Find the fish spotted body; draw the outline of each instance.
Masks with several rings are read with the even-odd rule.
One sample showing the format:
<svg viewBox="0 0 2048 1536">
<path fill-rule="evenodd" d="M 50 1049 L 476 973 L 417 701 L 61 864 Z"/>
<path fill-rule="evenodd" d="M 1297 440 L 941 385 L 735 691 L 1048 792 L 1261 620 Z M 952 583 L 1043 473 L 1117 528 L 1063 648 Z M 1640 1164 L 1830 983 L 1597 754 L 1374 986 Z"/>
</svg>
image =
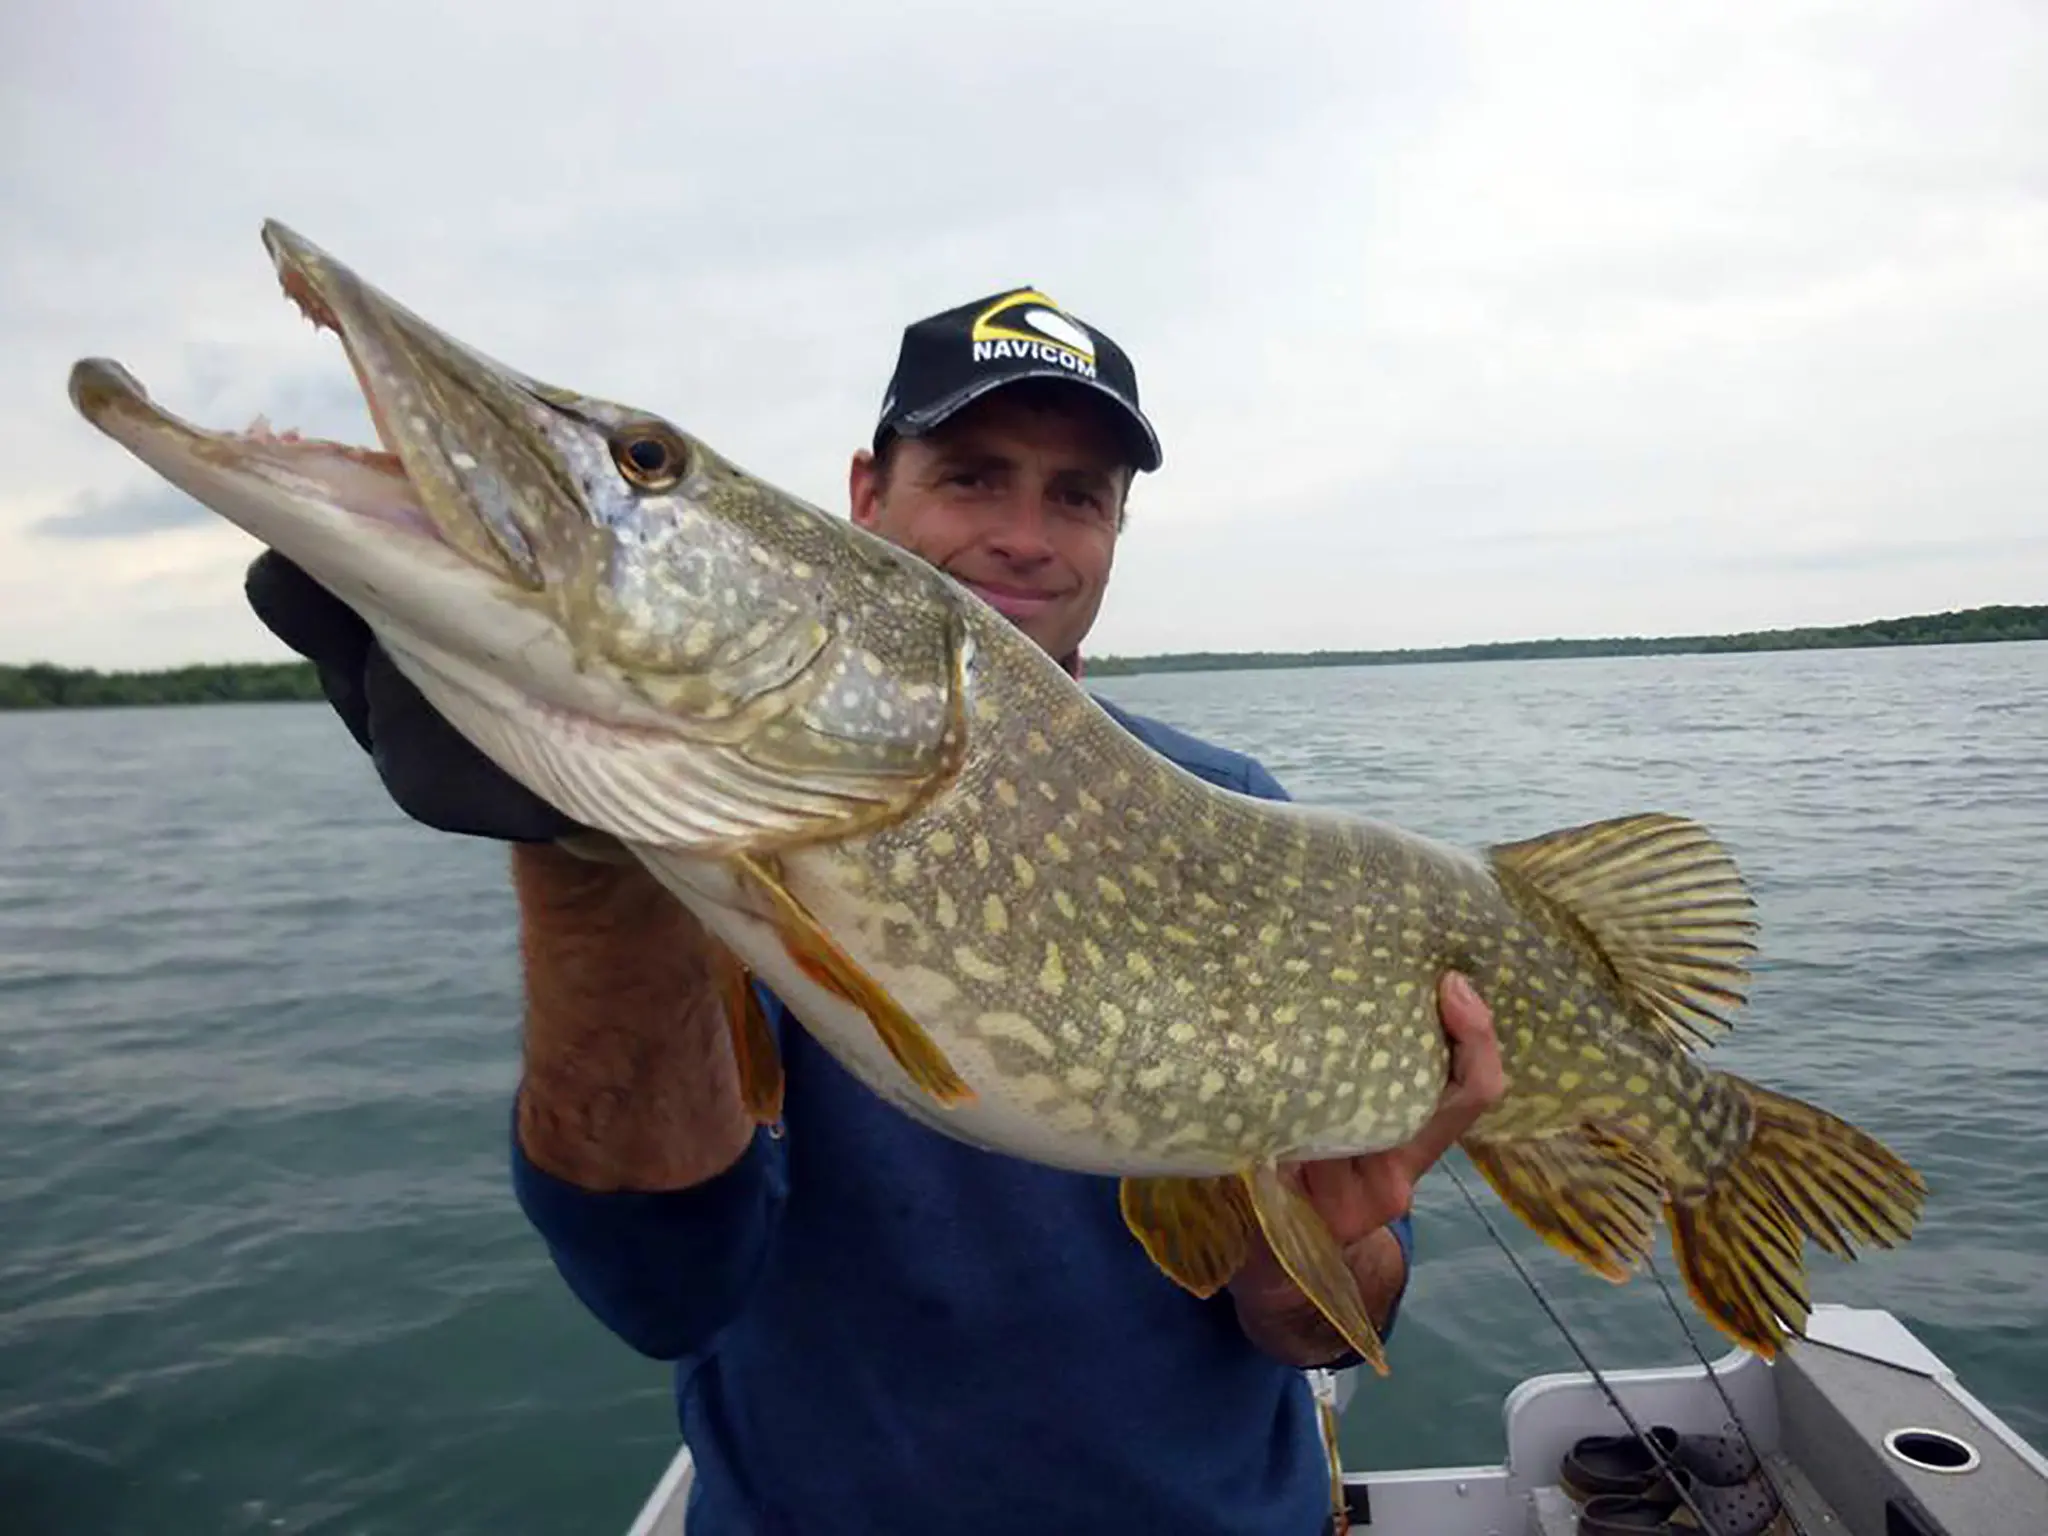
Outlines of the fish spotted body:
<svg viewBox="0 0 2048 1536">
<path fill-rule="evenodd" d="M 1379 1342 L 1333 1237 L 1279 1166 L 1401 1145 L 1433 1112 L 1448 1069 L 1435 985 L 1450 968 L 1468 974 L 1495 1016 L 1508 1090 L 1460 1143 L 1509 1207 L 1553 1243 L 1618 1282 L 1649 1253 L 1661 1217 L 1700 1310 L 1730 1337 L 1768 1356 L 1806 1319 L 1805 1241 L 1841 1256 L 1906 1239 L 1925 1199 L 1921 1178 L 1870 1136 L 1821 1110 L 1708 1066 L 1701 1056 L 1745 997 L 1753 908 L 1733 860 L 1704 827 L 1677 815 L 1634 814 L 1473 852 L 1358 816 L 1227 793 L 1149 752 L 992 608 L 926 563 L 749 475 L 664 419 L 531 380 L 445 335 L 274 223 L 264 234 L 287 293 L 345 344 L 386 450 L 199 431 L 157 408 L 116 364 L 88 358 L 71 375 L 77 408 L 160 474 L 302 566 L 362 613 L 400 668 L 457 728 L 523 784 L 648 867 L 715 935 L 746 1100 L 763 1121 L 780 1114 L 780 1067 L 745 977 L 758 975 L 867 1086 L 928 1126 L 990 1150 L 1121 1179 L 1125 1220 L 1166 1275 L 1204 1296 L 1228 1282 L 1256 1232 L 1356 1349 L 1384 1371 Z"/>
</svg>

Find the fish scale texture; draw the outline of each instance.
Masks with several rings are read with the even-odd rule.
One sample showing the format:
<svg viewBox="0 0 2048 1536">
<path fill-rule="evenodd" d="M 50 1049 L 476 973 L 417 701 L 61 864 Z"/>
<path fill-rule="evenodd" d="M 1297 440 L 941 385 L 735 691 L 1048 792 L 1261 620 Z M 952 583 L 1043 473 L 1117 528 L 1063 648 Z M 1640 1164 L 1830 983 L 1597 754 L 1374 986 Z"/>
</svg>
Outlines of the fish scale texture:
<svg viewBox="0 0 2048 1536">
<path fill-rule="evenodd" d="M 1132 1530 L 1169 1529 L 1192 1536 L 1312 1536 L 1327 1514 L 1327 1471 L 1314 1404 L 1301 1375 L 1259 1351 L 1242 1333 L 1227 1295 L 1199 1302 L 1158 1272 L 1122 1221 L 1115 1182 L 986 1153 L 922 1127 L 865 1091 L 770 997 L 770 1016 L 787 1070 L 786 1137 L 759 1136 L 740 1163 L 703 1187 L 669 1194 L 595 1195 L 557 1182 L 512 1150 L 518 1196 L 571 1288 L 606 1326 L 642 1353 L 675 1361 L 680 1425 L 699 1463 L 699 1489 L 689 1516 L 692 1536 L 768 1536 L 825 1531 L 850 1535 L 1125 1536 Z M 1111 711 L 1140 740 L 1213 784 L 1274 800 L 1287 795 L 1259 764 L 1138 716 Z M 1405 1218 L 1393 1228 L 1407 1252 L 1413 1239 Z"/>
</svg>

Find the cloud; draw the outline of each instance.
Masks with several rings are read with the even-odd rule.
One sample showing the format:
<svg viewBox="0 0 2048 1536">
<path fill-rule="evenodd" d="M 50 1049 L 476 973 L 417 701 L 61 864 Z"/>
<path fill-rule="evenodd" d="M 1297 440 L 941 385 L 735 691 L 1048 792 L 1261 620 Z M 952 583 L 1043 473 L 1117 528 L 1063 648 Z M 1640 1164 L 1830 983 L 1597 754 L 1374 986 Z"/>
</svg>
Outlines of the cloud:
<svg viewBox="0 0 2048 1536">
<path fill-rule="evenodd" d="M 337 345 L 333 370 L 324 375 L 273 375 L 264 359 L 245 348 L 203 341 L 187 346 L 182 362 L 182 395 L 190 399 L 180 414 L 201 422 L 248 426 L 261 416 L 274 430 L 297 430 L 304 436 L 370 443 L 376 438 L 360 393 Z M 28 522 L 27 531 L 36 537 L 92 540 L 123 539 L 213 523 L 217 515 L 200 502 L 153 477 L 115 491 L 85 490 L 59 511 Z"/>
<path fill-rule="evenodd" d="M 1819 549 L 1781 551 L 1727 560 L 1727 566 L 1736 571 L 1836 573 L 1851 571 L 1923 571 L 1934 565 L 1981 566 L 1992 562 L 2030 564 L 2035 571 L 2048 570 L 2048 534 L 2017 534 L 1966 539 L 1931 539 L 1885 544 L 1833 544 Z"/>
<path fill-rule="evenodd" d="M 115 539 L 204 524 L 214 516 L 207 508 L 175 488 L 145 486 L 111 495 L 84 494 L 74 509 L 43 518 L 30 525 L 31 532 L 56 538 L 90 540 Z"/>
<path fill-rule="evenodd" d="M 1016 280 L 1041 284 L 1132 351 L 1168 453 L 1164 474 L 1143 483 L 1095 649 L 1409 645 L 1539 634 L 1751 628 L 2041 598 L 2030 537 L 2048 487 L 2048 25 L 2029 0 L 1787 2 L 1738 17 L 1710 4 L 1403 7 L 1262 6 L 1254 29 L 1231 7 L 1146 0 L 1107 13 L 1065 0 L 1016 20 L 917 3 L 637 14 L 629 31 L 569 25 L 539 0 L 334 10 L 210 0 L 182 7 L 21 11 L 0 67 L 0 566 L 28 574 L 0 600 L 0 652 L 97 662 L 272 651 L 238 605 L 247 542 L 224 528 L 180 524 L 144 472 L 69 412 L 62 378 L 79 354 L 119 356 L 168 405 L 210 426 L 269 420 L 339 437 L 366 432 L 341 353 L 279 298 L 255 234 L 275 214 L 453 332 L 537 375 L 668 412 L 754 470 L 835 508 L 907 319 Z"/>
</svg>

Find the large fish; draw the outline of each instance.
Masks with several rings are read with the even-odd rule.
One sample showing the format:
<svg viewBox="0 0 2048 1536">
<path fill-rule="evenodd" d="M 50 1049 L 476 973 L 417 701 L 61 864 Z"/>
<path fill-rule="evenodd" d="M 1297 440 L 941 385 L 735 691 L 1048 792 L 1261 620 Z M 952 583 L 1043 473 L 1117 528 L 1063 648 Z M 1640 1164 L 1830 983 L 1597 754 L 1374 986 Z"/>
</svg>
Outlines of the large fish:
<svg viewBox="0 0 2048 1536">
<path fill-rule="evenodd" d="M 160 409 L 117 363 L 81 360 L 69 383 L 78 410 L 166 479 L 303 567 L 362 613 L 400 667 L 453 724 L 522 783 L 641 859 L 728 947 L 729 1012 L 749 1106 L 765 1121 L 780 1112 L 780 1068 L 739 966 L 763 978 L 852 1073 L 914 1118 L 960 1140 L 1048 1164 L 1120 1177 L 1124 1218 L 1164 1273 L 1200 1296 L 1228 1281 L 1255 1230 L 1355 1349 L 1384 1372 L 1380 1342 L 1331 1233 L 1278 1166 L 1399 1145 L 1430 1117 L 1447 1072 L 1434 983 L 1450 967 L 1470 974 L 1496 1018 L 1509 1089 L 1461 1144 L 1507 1205 L 1544 1237 L 1616 1282 L 1651 1251 L 1661 1212 L 1694 1301 L 1731 1338 L 1768 1357 L 1808 1316 L 1804 1240 L 1837 1255 L 1905 1240 L 1922 1207 L 1923 1181 L 1887 1148 L 1837 1117 L 1701 1062 L 1745 994 L 1753 908 L 1733 861 L 1702 826 L 1670 814 L 1637 814 L 1471 852 L 1333 810 L 1261 801 L 1216 789 L 1146 750 L 1020 632 L 937 569 L 755 478 L 664 418 L 531 380 L 449 337 L 274 222 L 263 236 L 286 293 L 345 346 L 385 449 L 197 429 Z"/>
</svg>

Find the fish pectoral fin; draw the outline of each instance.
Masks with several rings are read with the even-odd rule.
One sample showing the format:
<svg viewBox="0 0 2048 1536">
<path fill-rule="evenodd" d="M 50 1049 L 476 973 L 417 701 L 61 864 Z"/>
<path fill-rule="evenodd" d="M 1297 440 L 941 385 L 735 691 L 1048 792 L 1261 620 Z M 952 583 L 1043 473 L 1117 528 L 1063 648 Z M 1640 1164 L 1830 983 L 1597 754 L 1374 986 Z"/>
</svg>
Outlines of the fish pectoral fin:
<svg viewBox="0 0 2048 1536">
<path fill-rule="evenodd" d="M 1701 1314 L 1731 1338 L 1769 1360 L 1789 1335 L 1803 1333 L 1810 1309 L 1802 1240 L 1808 1237 L 1834 1256 L 1852 1260 L 1856 1243 L 1888 1249 L 1909 1239 L 1924 1204 L 1927 1184 L 1915 1170 L 1870 1135 L 1824 1110 L 1727 1074 L 1728 1080 L 1748 1098 L 1754 1116 L 1750 1140 L 1738 1158 L 1701 1191 L 1672 1202 L 1667 1209 L 1678 1267 Z"/>
<path fill-rule="evenodd" d="M 771 921 L 792 959 L 808 978 L 865 1012 L 890 1056 L 919 1088 L 948 1107 L 975 1100 L 976 1094 L 927 1032 L 831 938 L 763 860 L 741 855 L 729 861 L 748 883 L 768 896 L 773 912 Z"/>
<path fill-rule="evenodd" d="M 1161 1271 L 1197 1297 L 1208 1298 L 1227 1284 L 1246 1258 L 1254 1218 L 1243 1183 L 1236 1178 L 1125 1177 L 1120 1184 L 1120 1205 L 1126 1224 Z"/>
<path fill-rule="evenodd" d="M 1382 1344 L 1343 1250 L 1321 1215 L 1301 1192 L 1282 1180 L 1276 1167 L 1269 1162 L 1239 1175 L 1257 1220 L 1272 1251 L 1286 1273 L 1348 1343 L 1380 1376 L 1390 1374 Z"/>
<path fill-rule="evenodd" d="M 1459 1145 L 1509 1209 L 1545 1240 L 1614 1283 L 1623 1283 L 1651 1251 L 1665 1193 L 1665 1184 L 1647 1149 L 1625 1136 L 1593 1125 L 1586 1125 L 1537 1139 L 1488 1141 L 1467 1135 Z"/>
<path fill-rule="evenodd" d="M 1746 959 L 1755 950 L 1752 900 L 1732 858 L 1703 826 L 1683 817 L 1654 813 L 1607 820 L 1491 848 L 1492 865 L 1508 896 L 1520 906 L 1542 906 L 1610 967 L 1636 1022 L 1687 1049 L 1710 1045 L 1731 1027 L 1729 1015 L 1745 1002 L 1749 976 Z"/>
<path fill-rule="evenodd" d="M 781 1119 L 784 1096 L 784 1079 L 778 1048 L 759 997 L 744 963 L 727 946 L 712 940 L 712 966 L 729 1027 L 743 1105 L 756 1124 L 773 1125 Z"/>
</svg>

